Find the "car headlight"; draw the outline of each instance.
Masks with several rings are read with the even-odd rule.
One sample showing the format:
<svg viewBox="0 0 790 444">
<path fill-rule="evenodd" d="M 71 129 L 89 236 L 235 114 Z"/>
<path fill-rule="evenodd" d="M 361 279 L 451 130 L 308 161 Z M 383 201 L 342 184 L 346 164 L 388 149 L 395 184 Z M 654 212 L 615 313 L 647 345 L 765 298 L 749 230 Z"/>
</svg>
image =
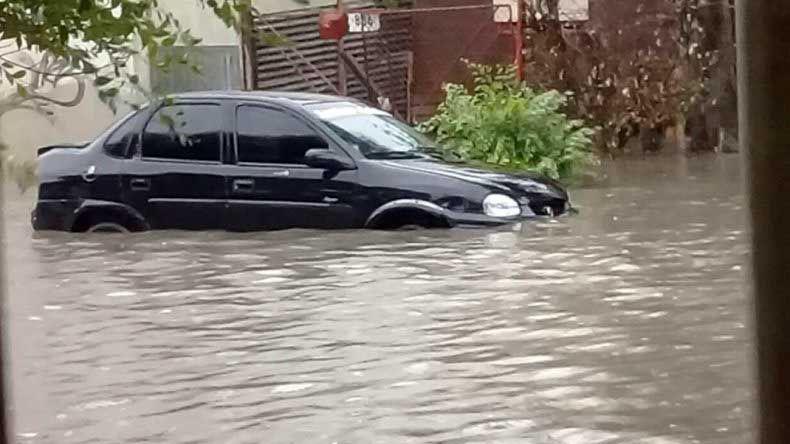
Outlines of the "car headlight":
<svg viewBox="0 0 790 444">
<path fill-rule="evenodd" d="M 483 205 L 484 213 L 489 216 L 494 217 L 513 217 L 521 215 L 521 209 L 517 201 L 510 197 L 502 194 L 492 194 L 485 198 Z"/>
</svg>

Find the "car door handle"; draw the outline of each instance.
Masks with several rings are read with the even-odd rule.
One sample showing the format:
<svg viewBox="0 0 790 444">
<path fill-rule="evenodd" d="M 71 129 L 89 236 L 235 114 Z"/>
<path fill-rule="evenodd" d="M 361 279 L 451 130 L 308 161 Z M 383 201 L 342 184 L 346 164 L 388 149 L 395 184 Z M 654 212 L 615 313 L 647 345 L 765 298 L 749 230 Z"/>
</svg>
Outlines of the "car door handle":
<svg viewBox="0 0 790 444">
<path fill-rule="evenodd" d="M 143 178 L 134 178 L 136 179 L 131 179 L 130 184 L 131 189 L 135 191 L 146 191 L 150 190 L 150 180 Z"/>
<path fill-rule="evenodd" d="M 252 192 L 254 188 L 254 180 L 250 179 L 237 179 L 233 181 L 233 190 L 236 192 Z"/>
<path fill-rule="evenodd" d="M 290 171 L 288 170 L 277 170 L 269 173 L 270 176 L 275 177 L 286 177 L 290 176 Z"/>
</svg>

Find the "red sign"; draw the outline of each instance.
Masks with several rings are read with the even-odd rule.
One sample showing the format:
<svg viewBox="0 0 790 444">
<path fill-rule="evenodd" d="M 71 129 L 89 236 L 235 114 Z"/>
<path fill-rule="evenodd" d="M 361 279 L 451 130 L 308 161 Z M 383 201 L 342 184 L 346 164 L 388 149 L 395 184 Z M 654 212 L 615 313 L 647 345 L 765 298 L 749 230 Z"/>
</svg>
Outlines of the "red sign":
<svg viewBox="0 0 790 444">
<path fill-rule="evenodd" d="M 346 13 L 338 10 L 321 10 L 319 17 L 319 34 L 322 39 L 329 39 L 338 40 L 347 34 L 349 30 L 348 17 Z"/>
</svg>

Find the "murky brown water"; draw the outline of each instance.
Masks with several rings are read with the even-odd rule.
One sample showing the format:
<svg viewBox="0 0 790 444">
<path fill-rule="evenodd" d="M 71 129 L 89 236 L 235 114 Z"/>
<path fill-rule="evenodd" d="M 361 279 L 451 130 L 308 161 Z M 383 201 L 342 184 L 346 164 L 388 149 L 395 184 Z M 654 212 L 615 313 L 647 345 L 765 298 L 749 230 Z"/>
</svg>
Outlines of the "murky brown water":
<svg viewBox="0 0 790 444">
<path fill-rule="evenodd" d="M 582 215 L 560 221 L 525 223 L 519 230 L 408 232 L 289 232 L 249 234 L 149 233 L 126 238 L 59 235 L 32 236 L 27 221 L 29 198 L 13 197 L 7 221 L 11 294 L 9 308 L 15 423 L 19 443 L 510 443 L 585 444 L 608 443 L 748 443 L 752 437 L 751 330 L 744 275 L 748 264 L 744 207 L 738 157 L 711 159 L 618 162 L 608 168 L 610 178 L 605 185 L 573 192 Z"/>
</svg>

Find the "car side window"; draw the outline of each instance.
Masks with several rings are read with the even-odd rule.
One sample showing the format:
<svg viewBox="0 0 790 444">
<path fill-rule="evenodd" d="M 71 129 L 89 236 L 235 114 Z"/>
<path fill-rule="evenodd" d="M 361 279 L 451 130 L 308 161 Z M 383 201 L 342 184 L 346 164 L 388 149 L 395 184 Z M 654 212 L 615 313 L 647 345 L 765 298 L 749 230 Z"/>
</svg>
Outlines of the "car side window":
<svg viewBox="0 0 790 444">
<path fill-rule="evenodd" d="M 220 161 L 222 117 L 221 106 L 209 104 L 184 104 L 163 107 L 154 114 L 148 123 L 143 133 L 142 154 L 143 158 L 182 160 L 211 161 L 216 162 Z"/>
<path fill-rule="evenodd" d="M 135 145 L 139 137 L 139 133 L 138 129 L 145 117 L 146 113 L 138 110 L 134 115 L 127 117 L 123 123 L 108 137 L 104 144 L 104 151 L 111 156 L 123 158 L 128 157 L 129 153 L 129 147 Z"/>
<path fill-rule="evenodd" d="M 299 165 L 304 164 L 304 155 L 308 150 L 316 148 L 328 148 L 328 144 L 320 135 L 301 120 L 283 111 L 257 106 L 240 106 L 237 110 L 237 150 L 239 163 L 278 164 L 286 164 Z"/>
</svg>

